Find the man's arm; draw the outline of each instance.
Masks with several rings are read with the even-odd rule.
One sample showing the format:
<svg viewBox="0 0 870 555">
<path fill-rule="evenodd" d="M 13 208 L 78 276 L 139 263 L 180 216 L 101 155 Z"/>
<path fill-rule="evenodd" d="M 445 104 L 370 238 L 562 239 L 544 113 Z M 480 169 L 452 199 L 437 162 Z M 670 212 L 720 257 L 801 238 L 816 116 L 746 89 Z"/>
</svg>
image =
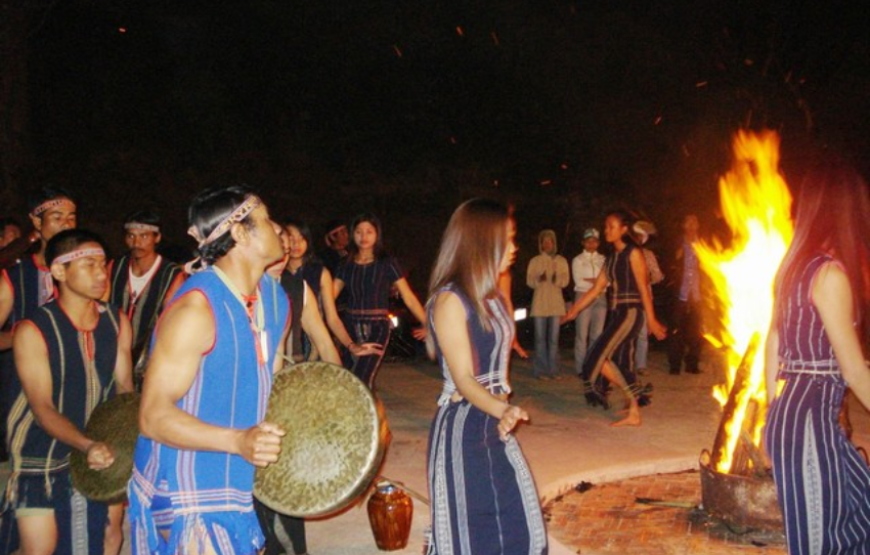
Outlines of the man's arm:
<svg viewBox="0 0 870 555">
<path fill-rule="evenodd" d="M 205 297 L 199 291 L 193 291 L 177 299 L 166 311 L 159 322 L 155 344 L 145 375 L 139 417 L 139 425 L 142 434 L 156 441 L 180 449 L 225 452 L 240 455 L 256 466 L 266 466 L 277 459 L 280 448 L 280 436 L 284 434 L 277 426 L 264 422 L 245 430 L 240 430 L 211 425 L 178 408 L 176 404 L 189 389 L 198 372 L 202 358 L 212 347 L 215 339 L 215 326 L 211 310 Z"/>
<path fill-rule="evenodd" d="M 132 330 L 130 322 L 126 315 L 119 311 L 120 319 L 120 327 L 118 341 L 118 349 L 114 374 L 116 393 L 126 393 L 134 391 L 132 376 L 132 356 L 131 352 L 132 336 Z"/>
<path fill-rule="evenodd" d="M 105 444 L 91 440 L 74 424 L 65 416 L 57 410 L 52 398 L 52 389 L 53 385 L 47 347 L 40 331 L 29 320 L 24 320 L 17 327 L 14 336 L 14 356 L 17 372 L 29 405 L 38 423 L 50 436 L 67 445 L 88 455 L 88 462 L 91 468 L 98 469 L 106 468 L 114 462 L 114 456 Z"/>
</svg>

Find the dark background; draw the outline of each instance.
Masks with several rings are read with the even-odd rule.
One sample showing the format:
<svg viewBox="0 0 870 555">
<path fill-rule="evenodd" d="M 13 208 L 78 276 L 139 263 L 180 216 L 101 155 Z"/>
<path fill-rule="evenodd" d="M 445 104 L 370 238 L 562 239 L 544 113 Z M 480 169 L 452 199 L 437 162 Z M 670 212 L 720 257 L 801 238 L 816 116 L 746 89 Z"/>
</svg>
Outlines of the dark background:
<svg viewBox="0 0 870 555">
<path fill-rule="evenodd" d="M 566 258 L 579 253 L 582 228 L 600 224 L 607 209 L 626 206 L 652 219 L 661 229 L 656 249 L 670 253 L 683 213 L 697 211 L 707 232 L 719 231 L 716 181 L 729 163 L 731 135 L 740 128 L 777 130 L 782 136 L 782 166 L 794 187 L 813 147 L 829 147 L 848 153 L 866 170 L 870 116 L 870 22 L 862 2 L 558 0 L 501 1 L 267 0 L 234 1 L 0 0 L 2 96 L 0 100 L 0 212 L 22 216 L 26 190 L 52 181 L 79 196 L 80 225 L 100 232 L 120 251 L 122 216 L 135 208 L 152 207 L 165 217 L 165 240 L 187 247 L 185 211 L 190 198 L 205 186 L 245 182 L 261 191 L 277 218 L 293 215 L 310 221 L 318 237 L 326 221 L 371 209 L 384 219 L 384 241 L 409 271 L 412 284 L 422 296 L 440 236 L 449 214 L 463 199 L 488 195 L 516 205 L 521 249 L 517 275 L 536 251 L 536 233 L 547 226 L 556 230 Z"/>
</svg>

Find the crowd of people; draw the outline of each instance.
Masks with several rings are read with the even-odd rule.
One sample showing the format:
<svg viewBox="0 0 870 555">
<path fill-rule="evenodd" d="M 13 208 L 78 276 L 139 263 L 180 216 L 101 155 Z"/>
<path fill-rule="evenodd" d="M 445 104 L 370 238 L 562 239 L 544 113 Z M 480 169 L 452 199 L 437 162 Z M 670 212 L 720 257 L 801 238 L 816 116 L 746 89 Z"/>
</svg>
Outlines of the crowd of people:
<svg viewBox="0 0 870 555">
<path fill-rule="evenodd" d="M 513 352 L 527 356 L 516 340 L 509 270 L 516 258 L 516 223 L 509 208 L 490 200 L 472 199 L 457 207 L 446 227 L 423 304 L 410 287 L 399 262 L 384 249 L 381 223 L 374 214 L 361 214 L 350 223 L 332 222 L 325 231 L 326 256 L 316 257 L 310 226 L 296 218 L 277 223 L 260 196 L 242 185 L 204 190 L 190 203 L 188 218 L 198 257 L 182 267 L 160 255 L 161 220 L 155 212 L 139 209 L 123 221 L 127 254 L 108 261 L 103 239 L 78 227 L 76 200 L 65 190 L 44 186 L 29 199 L 30 234 L 11 219 L 0 219 L 0 262 L 0 408 L 10 473 L 0 519 L 0 553 L 119 553 L 123 518 L 129 518 L 133 554 L 204 553 L 230 554 L 307 552 L 303 520 L 277 514 L 252 497 L 254 469 L 277 461 L 285 431 L 264 419 L 274 373 L 288 364 L 316 359 L 343 365 L 373 391 L 390 337 L 389 301 L 395 290 L 422 327 L 415 331 L 444 376 L 427 450 L 431 526 L 427 553 L 547 553 L 547 534 L 534 481 L 513 432 L 529 415 L 510 399 L 509 361 Z M 854 230 L 867 228 L 870 209 L 866 183 L 848 168 L 828 165 L 813 175 L 798 205 L 795 239 L 776 280 L 776 311 L 766 351 L 769 409 L 766 443 L 784 512 L 790 552 L 834 553 L 842 546 L 870 546 L 870 470 L 836 425 L 846 385 L 870 408 L 870 382 L 856 324 L 864 324 L 870 289 L 870 248 Z M 647 243 L 657 227 L 623 210 L 606 213 L 602 232 L 592 226 L 582 233 L 582 251 L 570 262 L 558 253 L 556 232 L 547 228 L 538 234 L 539 253 L 529 261 L 525 284 L 534 291 L 531 310 L 535 333 L 533 374 L 540 379 L 561 379 L 560 325 L 575 322 L 574 367 L 588 405 L 608 408 L 611 388 L 625 396 L 624 417 L 613 426 L 640 426 L 640 408 L 650 403 L 651 386 L 639 380 L 647 365 L 647 334 L 668 342 L 669 372 L 700 372 L 702 275 L 696 252 L 699 218 L 687 214 L 672 276 L 675 294 L 669 329 L 656 312 L 652 286 L 666 279 Z M 140 391 L 139 432 L 126 506 L 89 501 L 72 487 L 68 460 L 73 449 L 84 454 L 90 469 L 105 469 L 116 461 L 111 446 L 86 436 L 86 424 L 93 411 L 115 394 Z M 275 528 L 283 526 L 293 545 L 282 546 Z M 573 303 L 562 295 L 573 279 Z"/>
<path fill-rule="evenodd" d="M 396 259 L 385 253 L 378 219 L 369 213 L 352 222 L 353 243 L 347 251 L 347 225 L 330 227 L 325 240 L 337 263 L 332 273 L 312 255 L 314 243 L 306 223 L 293 219 L 277 225 L 258 196 L 244 187 L 209 190 L 196 198 L 189 209 L 190 235 L 196 239 L 198 258 L 182 266 L 160 255 L 162 228 L 160 217 L 151 210 L 138 210 L 125 217 L 123 232 L 128 252 L 109 261 L 102 238 L 78 227 L 76 200 L 66 190 L 44 186 L 29 198 L 28 215 L 33 231 L 25 235 L 16 219 L 2 218 L 0 301 L 0 367 L 4 457 L 10 467 L 0 524 L 0 553 L 119 553 L 125 506 L 90 502 L 72 487 L 69 466 L 70 450 L 85 452 L 90 468 L 101 469 L 114 463 L 111 448 L 84 435 L 90 413 L 117 393 L 141 391 L 140 441 L 137 445 L 129 501 L 133 548 L 136 553 L 161 552 L 169 546 L 246 553 L 280 522 L 288 533 L 295 553 L 306 553 L 303 522 L 251 504 L 251 468 L 274 461 L 283 431 L 262 422 L 272 373 L 291 361 L 318 360 L 343 364 L 372 389 L 390 333 L 386 318 L 391 288 L 397 288 L 420 321 L 426 318 Z M 284 552 L 273 532 L 270 550 Z M 183 470 L 174 467 L 180 457 L 189 463 Z M 344 303 L 340 314 L 335 299 Z"/>
</svg>

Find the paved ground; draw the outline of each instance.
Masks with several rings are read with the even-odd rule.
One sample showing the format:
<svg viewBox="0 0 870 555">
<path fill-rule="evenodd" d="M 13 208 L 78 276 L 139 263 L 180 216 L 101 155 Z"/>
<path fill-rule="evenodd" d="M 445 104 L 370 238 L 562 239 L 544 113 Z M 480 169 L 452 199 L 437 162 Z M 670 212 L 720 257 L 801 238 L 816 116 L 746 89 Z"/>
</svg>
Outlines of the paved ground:
<svg viewBox="0 0 870 555">
<path fill-rule="evenodd" d="M 781 531 L 733 530 L 707 515 L 699 506 L 701 499 L 700 475 L 696 470 L 675 473 L 646 475 L 619 481 L 593 485 L 585 483 L 550 502 L 544 508 L 550 535 L 573 552 L 610 554 L 615 555 L 728 555 L 736 553 L 752 553 L 756 555 L 785 555 L 784 537 Z"/>
<path fill-rule="evenodd" d="M 532 422 L 516 433 L 530 463 L 544 505 L 573 490 L 576 485 L 584 481 L 599 485 L 642 476 L 696 469 L 700 451 L 711 446 L 719 418 L 719 408 L 710 394 L 711 386 L 723 379 L 721 372 L 705 358 L 703 374 L 671 376 L 667 373 L 663 353 L 651 352 L 651 368 L 643 379 L 655 385 L 652 405 L 642 410 L 643 424 L 640 428 L 612 428 L 608 425 L 618 418 L 615 412 L 585 407 L 577 378 L 566 375 L 561 381 L 539 381 L 532 378 L 529 362 L 516 360 L 512 370 L 513 402 L 529 410 Z M 383 472 L 385 476 L 425 495 L 426 491 L 425 462 L 427 435 L 441 379 L 435 365 L 427 361 L 385 364 L 378 379 L 380 394 L 386 408 L 393 436 Z M 374 541 L 364 505 L 358 503 L 337 516 L 307 523 L 309 551 L 315 555 L 367 555 L 379 552 Z M 577 553 L 578 547 L 586 554 L 620 552 L 584 544 L 583 531 L 597 527 L 594 515 L 580 513 L 573 515 L 566 509 L 559 515 L 551 514 L 551 555 Z M 428 523 L 427 505 L 414 500 L 415 512 L 409 546 L 395 553 L 421 554 L 423 547 L 423 532 Z M 852 417 L 856 443 L 870 445 L 870 420 L 860 407 L 852 406 Z M 677 548 L 662 551 L 652 547 L 632 553 L 705 553 L 702 542 L 691 549 Z M 616 536 L 615 530 L 598 527 L 599 534 Z M 569 352 L 565 350 L 565 370 L 570 369 Z M 653 530 L 665 526 L 661 520 L 651 524 Z M 684 492 L 673 497 L 690 496 Z"/>
<path fill-rule="evenodd" d="M 653 404 L 643 410 L 643 425 L 639 428 L 612 428 L 608 425 L 618 418 L 615 412 L 585 407 L 579 381 L 566 375 L 561 381 L 539 381 L 532 378 L 529 362 L 515 360 L 512 371 L 513 401 L 530 411 L 531 423 L 517 433 L 531 466 L 544 504 L 570 491 L 583 481 L 599 484 L 641 476 L 695 469 L 701 449 L 711 447 L 720 416 L 718 405 L 710 394 L 711 386 L 723 380 L 722 371 L 706 360 L 703 374 L 673 376 L 667 373 L 664 353 L 652 352 L 650 369 L 644 379 L 655 384 Z M 425 494 L 425 457 L 427 433 L 440 385 L 437 367 L 421 360 L 412 364 L 390 364 L 384 366 L 378 379 L 380 392 L 388 413 L 394 438 L 383 473 L 391 479 L 402 481 L 414 490 Z M 334 518 L 308 524 L 309 551 L 316 555 L 359 555 L 377 553 L 364 507 L 355 507 Z M 573 530 L 553 519 L 550 534 L 552 555 L 577 554 L 576 539 L 584 526 L 583 520 L 575 518 Z M 428 522 L 427 506 L 415 500 L 415 512 L 410 541 L 407 548 L 396 553 L 422 553 L 423 532 Z M 861 407 L 852 407 L 852 417 L 856 442 L 869 444 L 870 421 Z M 649 553 L 705 553 L 704 546 L 709 545 L 709 554 L 717 552 L 712 543 L 694 542 L 694 547 L 662 551 L 650 546 Z M 607 549 L 596 550 L 583 545 L 582 537 L 579 546 L 584 554 L 620 552 Z M 566 350 L 566 370 L 570 367 Z M 760 554 L 777 552 L 755 550 Z"/>
</svg>

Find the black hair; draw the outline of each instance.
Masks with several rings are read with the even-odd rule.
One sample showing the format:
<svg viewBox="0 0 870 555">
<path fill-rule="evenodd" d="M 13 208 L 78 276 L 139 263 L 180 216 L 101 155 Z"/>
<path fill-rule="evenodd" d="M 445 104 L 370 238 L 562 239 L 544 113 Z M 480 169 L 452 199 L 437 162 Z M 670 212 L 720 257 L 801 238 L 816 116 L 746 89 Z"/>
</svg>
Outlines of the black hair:
<svg viewBox="0 0 870 555">
<path fill-rule="evenodd" d="M 134 223 L 133 222 L 156 226 L 156 227 L 161 228 L 161 220 L 159 215 L 151 209 L 142 209 L 129 213 L 124 220 L 124 224 Z"/>
<path fill-rule="evenodd" d="M 609 211 L 605 218 L 610 217 L 616 217 L 621 223 L 627 227 L 627 232 L 622 237 L 622 239 L 626 244 L 641 245 L 633 231 L 633 224 L 637 221 L 637 217 L 627 210 L 621 209 Z"/>
<path fill-rule="evenodd" d="M 293 227 L 297 229 L 308 244 L 308 247 L 303 257 L 303 263 L 307 263 L 313 259 L 315 251 L 312 234 L 310 227 L 304 220 L 289 217 L 284 220 L 283 225 L 284 228 Z"/>
<path fill-rule="evenodd" d="M 213 187 L 199 193 L 192 201 L 188 211 L 188 219 L 189 225 L 197 230 L 202 238 L 206 238 L 215 228 L 250 196 L 255 193 L 245 185 L 234 185 L 222 187 Z M 227 254 L 237 244 L 228 231 L 211 243 L 197 249 L 199 255 L 204 262 L 210 265 Z M 240 223 L 247 229 L 253 229 L 254 224 L 249 213 Z"/>
<path fill-rule="evenodd" d="M 39 206 L 48 201 L 60 198 L 67 198 L 75 204 L 76 202 L 73 196 L 66 189 L 52 185 L 46 185 L 32 192 L 28 196 L 27 203 L 28 213 L 32 213 Z"/>
<path fill-rule="evenodd" d="M 0 233 L 4 232 L 6 227 L 13 225 L 21 229 L 20 223 L 15 219 L 11 217 L 0 217 Z"/>
<path fill-rule="evenodd" d="M 73 251 L 83 244 L 93 242 L 99 244 L 105 251 L 105 244 L 101 237 L 94 233 L 83 229 L 69 229 L 60 232 L 52 237 L 47 243 L 45 251 L 45 261 L 47 266 L 50 266 L 56 258 Z"/>
<path fill-rule="evenodd" d="M 387 255 L 383 245 L 382 231 L 382 227 L 380 219 L 372 213 L 361 213 L 353 219 L 349 229 L 351 236 L 348 247 L 348 250 L 351 257 L 359 253 L 359 249 L 352 237 L 358 225 L 365 222 L 369 223 L 375 228 L 377 235 L 376 242 L 372 253 L 377 260 Z"/>
<path fill-rule="evenodd" d="M 338 228 L 343 227 L 347 227 L 347 221 L 343 219 L 333 219 L 328 221 L 325 227 L 325 231 L 324 235 L 328 234 Z"/>
</svg>

